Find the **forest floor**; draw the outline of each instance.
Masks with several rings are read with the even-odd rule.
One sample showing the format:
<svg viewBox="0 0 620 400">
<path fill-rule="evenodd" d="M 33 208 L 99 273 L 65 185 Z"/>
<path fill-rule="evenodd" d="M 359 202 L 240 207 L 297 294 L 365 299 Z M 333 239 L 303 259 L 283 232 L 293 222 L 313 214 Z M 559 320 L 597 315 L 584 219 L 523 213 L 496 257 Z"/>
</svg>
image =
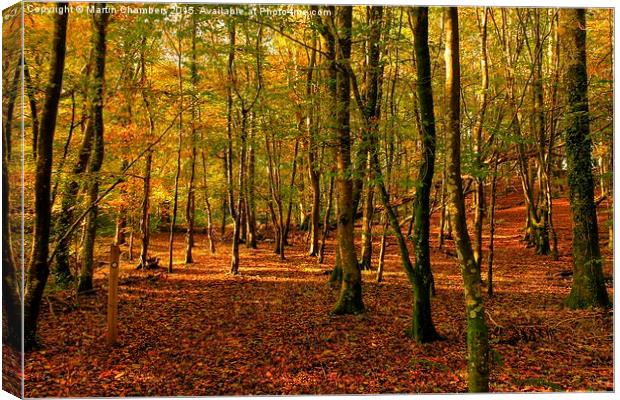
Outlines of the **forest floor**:
<svg viewBox="0 0 620 400">
<path fill-rule="evenodd" d="M 25 397 L 152 396 L 239 394 L 292 394 L 462 392 L 466 390 L 465 327 L 462 281 L 451 241 L 447 241 L 448 254 L 438 250 L 434 230 L 431 257 L 438 295 L 432 299 L 434 324 L 445 340 L 425 345 L 416 344 L 404 334 L 411 321 L 411 287 L 403 271 L 395 243 L 389 244 L 383 283 L 375 283 L 375 272 L 363 272 L 363 294 L 367 312 L 359 316 L 329 316 L 338 292 L 327 285 L 327 272 L 333 263 L 333 233 L 327 248 L 326 264 L 318 265 L 315 259 L 305 255 L 305 235 L 299 234 L 286 250 L 286 261 L 279 260 L 270 243 L 259 243 L 259 250 L 241 249 L 240 276 L 229 276 L 229 243 L 218 243 L 217 254 L 208 254 L 205 235 L 197 235 L 194 265 L 181 265 L 184 243 L 183 235 L 176 237 L 176 272 L 169 274 L 163 271 L 134 271 L 135 262 L 123 262 L 120 279 L 119 346 L 111 349 L 105 345 L 107 268 L 100 268 L 96 275 L 96 294 L 75 299 L 69 292 L 52 292 L 45 297 L 39 331 L 43 347 L 26 355 Z M 613 311 L 571 311 L 560 306 L 570 291 L 571 278 L 561 273 L 571 270 L 569 209 L 566 199 L 555 200 L 555 221 L 559 242 L 560 261 L 552 261 L 551 256 L 538 256 L 521 242 L 524 208 L 520 192 L 499 193 L 494 274 L 495 297 L 484 298 L 492 348 L 491 391 L 613 391 Z M 609 295 L 613 296 L 611 255 L 608 249 L 603 213 L 599 214 Z M 167 235 L 155 235 L 151 251 L 166 260 Z M 102 241 L 98 259 L 105 260 L 107 244 Z M 486 262 L 482 274 L 486 279 Z"/>
</svg>

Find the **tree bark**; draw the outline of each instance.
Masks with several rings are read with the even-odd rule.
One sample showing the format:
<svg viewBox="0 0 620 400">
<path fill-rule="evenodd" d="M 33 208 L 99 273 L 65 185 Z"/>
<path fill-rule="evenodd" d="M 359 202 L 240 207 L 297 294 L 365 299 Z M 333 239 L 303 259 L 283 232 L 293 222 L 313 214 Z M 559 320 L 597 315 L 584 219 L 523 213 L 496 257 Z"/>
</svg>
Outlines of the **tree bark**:
<svg viewBox="0 0 620 400">
<path fill-rule="evenodd" d="M 317 164 L 317 134 L 316 119 L 314 111 L 315 107 L 315 103 L 313 87 L 313 75 L 316 63 L 316 53 L 317 39 L 316 34 L 313 34 L 312 41 L 312 45 L 306 78 L 306 93 L 308 104 L 306 123 L 308 137 L 307 146 L 307 154 L 308 160 L 307 164 L 308 170 L 308 175 L 312 192 L 312 196 L 310 226 L 310 242 L 308 255 L 313 256 L 318 256 L 320 251 L 319 244 L 320 197 L 321 195 L 320 186 L 320 178 L 319 167 Z"/>
<path fill-rule="evenodd" d="M 458 12 L 456 6 L 445 9 L 445 18 L 446 39 L 445 52 L 446 74 L 445 91 L 447 99 L 447 161 L 448 168 L 447 175 L 448 193 L 450 200 L 450 214 L 453 219 L 456 248 L 464 281 L 464 285 L 467 325 L 467 352 L 468 388 L 470 392 L 487 392 L 489 376 L 488 353 L 488 334 L 483 305 L 480 269 L 474 258 L 473 252 L 467 228 L 465 209 L 461 178 L 460 155 L 460 69 Z"/>
<path fill-rule="evenodd" d="M 368 60 L 366 72 L 364 98 L 365 102 L 363 111 L 365 123 L 363 130 L 363 142 L 361 147 L 364 152 L 365 161 L 364 166 L 366 178 L 363 207 L 362 230 L 362 247 L 360 268 L 370 270 L 372 254 L 372 225 L 374 210 L 374 177 L 372 165 L 372 150 L 370 144 L 370 136 L 376 135 L 379 126 L 381 99 L 381 88 L 383 73 L 383 68 L 380 62 L 381 51 L 384 46 L 381 43 L 383 12 L 383 6 L 373 6 L 368 8 L 368 22 L 370 30 L 368 41 Z"/>
<path fill-rule="evenodd" d="M 37 325 L 42 298 L 49 273 L 48 261 L 51 212 L 50 201 L 50 195 L 53 143 L 65 62 L 66 44 L 66 34 L 68 17 L 67 13 L 54 15 L 54 26 L 48 83 L 45 95 L 42 112 L 38 144 L 34 187 L 35 199 L 35 215 L 32 252 L 29 265 L 24 300 L 24 344 L 24 350 L 31 350 L 36 343 Z M 58 3 L 59 8 L 68 3 Z"/>
<path fill-rule="evenodd" d="M 347 66 L 351 53 L 352 6 L 337 6 L 335 14 L 335 39 L 336 57 L 335 61 L 339 66 L 336 72 L 336 96 L 335 127 L 334 132 L 337 142 L 337 193 L 338 215 L 337 219 L 338 233 L 338 247 L 343 276 L 339 298 L 332 311 L 335 314 L 357 314 L 365 311 L 362 296 L 361 274 L 358 266 L 356 252 L 354 244 L 354 216 L 353 183 L 350 175 L 351 163 L 350 105 L 350 76 Z"/>
<path fill-rule="evenodd" d="M 148 150 L 145 159 L 143 187 L 143 195 L 141 205 L 141 210 L 140 229 L 142 240 L 140 254 L 140 263 L 138 268 L 146 268 L 148 264 L 148 253 L 150 238 L 150 202 L 151 180 L 151 175 L 153 154 L 153 150 Z M 148 81 L 147 83 L 146 65 L 144 51 L 142 50 L 140 55 L 141 69 L 141 75 L 142 97 L 148 118 L 149 124 L 147 139 L 150 143 L 155 130 L 155 124 L 150 100 L 148 96 L 147 89 Z M 143 38 L 142 44 L 146 45 L 146 38 Z"/>
<path fill-rule="evenodd" d="M 431 285 L 433 280 L 430 261 L 430 198 L 434 173 L 436 140 L 434 109 L 434 104 L 432 90 L 430 53 L 428 45 L 428 7 L 415 7 L 412 12 L 414 22 L 414 42 L 417 64 L 417 94 L 421 120 L 420 129 L 420 137 L 422 145 L 422 159 L 419 167 L 417 179 L 418 183 L 413 206 L 415 210 L 414 221 L 414 227 L 412 241 L 415 253 L 415 279 L 413 287 L 414 295 L 414 319 L 412 327 L 412 335 L 418 342 L 427 342 L 439 338 L 432 323 L 430 297 Z"/>
<path fill-rule="evenodd" d="M 318 253 L 318 260 L 319 264 L 322 264 L 324 260 L 325 245 L 326 239 L 329 229 L 329 224 L 332 206 L 333 199 L 334 179 L 333 174 L 330 178 L 329 188 L 327 196 L 327 203 L 324 216 L 323 223 L 322 231 L 321 242 Z"/>
<path fill-rule="evenodd" d="M 588 85 L 586 63 L 586 22 L 585 9 L 567 9 L 559 10 L 560 21 L 559 28 L 563 61 L 563 84 L 568 96 L 568 112 L 566 116 L 565 135 L 569 193 L 573 230 L 572 248 L 573 252 L 573 282 L 570 294 L 566 301 L 566 305 L 571 308 L 608 307 L 610 303 L 605 286 L 602 268 L 603 264 L 599 247 L 596 208 L 594 201 L 594 181 L 592 171 L 592 144 L 589 125 Z"/>
<path fill-rule="evenodd" d="M 2 137 L 3 141 L 2 168 L 2 236 L 3 240 L 2 247 L 2 295 L 3 309 L 6 320 L 6 329 L 7 335 L 5 339 L 6 343 L 16 350 L 21 351 L 22 335 L 22 323 L 20 285 L 16 272 L 16 265 L 12 247 L 11 228 L 10 198 L 9 165 L 10 156 L 8 141 L 10 137 L 10 128 L 12 124 L 12 114 L 7 111 L 6 115 L 5 128 Z M 20 65 L 18 63 L 16 75 L 19 76 Z M 12 90 L 17 90 L 16 84 Z"/>
<path fill-rule="evenodd" d="M 186 220 L 187 224 L 185 258 L 185 263 L 190 264 L 194 262 L 193 258 L 194 236 L 195 206 L 195 176 L 197 152 L 196 141 L 197 137 L 197 122 L 198 116 L 197 107 L 198 97 L 197 92 L 198 80 L 198 76 L 196 60 L 196 16 L 192 15 L 192 39 L 191 60 L 190 69 L 192 90 L 191 97 L 191 149 L 190 172 L 190 176 L 188 184 L 188 190 L 186 206 Z"/>
<path fill-rule="evenodd" d="M 482 79 L 481 86 L 480 106 L 474 130 L 475 140 L 474 146 L 475 158 L 477 173 L 475 179 L 475 196 L 474 239 L 474 258 L 480 268 L 482 261 L 482 237 L 485 203 L 485 194 L 484 189 L 485 181 L 482 161 L 483 135 L 484 121 L 488 100 L 489 78 L 487 48 L 487 21 L 488 9 L 484 6 L 480 26 L 480 37 L 481 59 L 480 63 Z"/>
<path fill-rule="evenodd" d="M 178 137 L 175 180 L 174 187 L 173 204 L 172 219 L 170 225 L 170 229 L 168 249 L 168 272 L 173 273 L 173 256 L 174 234 L 177 218 L 178 206 L 179 183 L 181 172 L 181 155 L 183 140 L 183 116 L 184 98 L 182 74 L 182 41 L 180 32 L 178 32 L 178 46 L 177 50 L 178 62 L 177 66 L 178 74 L 179 98 L 179 110 Z"/>
<path fill-rule="evenodd" d="M 104 156 L 104 141 L 103 102 L 105 71 L 106 41 L 106 29 L 109 13 L 93 14 L 93 24 L 94 28 L 93 39 L 94 59 L 90 117 L 93 131 L 92 153 L 87 171 L 90 177 L 87 192 L 88 204 L 95 204 L 91 209 L 86 217 L 85 226 L 85 234 L 81 254 L 81 266 L 78 284 L 78 293 L 89 292 L 93 287 L 92 277 L 94 269 L 94 249 L 97 227 L 98 207 L 95 203 L 99 196 L 100 171 Z M 105 7 L 105 3 L 98 3 L 95 7 Z"/>
</svg>

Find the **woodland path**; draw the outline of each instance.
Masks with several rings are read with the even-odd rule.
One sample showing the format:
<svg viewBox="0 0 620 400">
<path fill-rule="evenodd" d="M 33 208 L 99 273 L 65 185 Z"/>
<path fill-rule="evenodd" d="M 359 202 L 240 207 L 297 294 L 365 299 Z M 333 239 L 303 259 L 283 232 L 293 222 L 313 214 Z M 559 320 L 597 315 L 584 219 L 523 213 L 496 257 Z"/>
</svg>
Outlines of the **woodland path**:
<svg viewBox="0 0 620 400">
<path fill-rule="evenodd" d="M 259 250 L 241 249 L 241 276 L 228 276 L 229 243 L 218 243 L 217 255 L 207 255 L 206 236 L 196 236 L 195 265 L 177 265 L 175 273 L 133 271 L 133 263 L 123 262 L 120 285 L 120 346 L 109 351 L 104 342 L 107 277 L 104 267 L 96 275 L 97 294 L 76 300 L 64 292 L 50 293 L 44 301 L 40 326 L 43 348 L 26 355 L 26 396 L 171 396 L 175 395 L 336 393 L 465 392 L 465 325 L 462 282 L 456 259 L 437 250 L 436 234 L 433 230 L 432 261 L 438 295 L 433 300 L 433 319 L 444 341 L 419 346 L 406 337 L 404 331 L 410 322 L 411 292 L 394 244 L 389 245 L 383 284 L 376 284 L 374 272 L 363 272 L 365 316 L 330 317 L 328 313 L 336 300 L 336 292 L 328 287 L 325 273 L 333 261 L 333 236 L 329 242 L 324 266 L 305 255 L 304 235 L 296 236 L 284 262 L 279 260 L 268 243 L 259 243 Z M 519 241 L 524 211 L 520 192 L 499 195 L 496 238 L 495 298 L 485 300 L 491 336 L 493 366 L 491 391 L 606 390 L 613 389 L 612 312 L 566 310 L 559 306 L 570 290 L 570 278 L 562 278 L 559 272 L 571 270 L 569 209 L 566 199 L 555 200 L 555 219 L 560 245 L 560 261 L 536 255 Z M 167 243 L 165 235 L 155 235 L 151 252 L 165 257 Z M 604 245 L 606 277 L 612 273 L 611 255 Z M 599 214 L 602 244 L 607 242 L 603 213 Z M 183 254 L 184 239 L 180 234 L 176 240 L 178 258 Z M 100 243 L 100 259 L 105 259 L 105 243 Z M 436 214 L 431 226 L 437 227 Z M 607 287 L 612 297 L 611 281 Z M 486 278 L 486 261 L 482 273 Z"/>
</svg>

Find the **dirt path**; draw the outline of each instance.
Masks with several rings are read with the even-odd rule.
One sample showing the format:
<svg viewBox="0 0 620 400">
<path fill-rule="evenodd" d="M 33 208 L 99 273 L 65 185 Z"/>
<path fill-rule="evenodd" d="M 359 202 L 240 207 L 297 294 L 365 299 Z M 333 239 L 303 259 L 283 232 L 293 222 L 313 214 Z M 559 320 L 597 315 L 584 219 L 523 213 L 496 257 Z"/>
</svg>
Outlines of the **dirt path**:
<svg viewBox="0 0 620 400">
<path fill-rule="evenodd" d="M 261 243 L 258 250 L 241 249 L 241 276 L 228 276 L 229 244 L 220 244 L 214 256 L 205 253 L 207 238 L 198 234 L 194 265 L 177 267 L 175 274 L 135 271 L 124 262 L 120 290 L 120 346 L 109 351 L 104 344 L 106 290 L 105 269 L 98 271 L 96 285 L 102 288 L 93 296 L 79 299 L 79 307 L 62 292 L 46 297 L 40 329 L 44 348 L 26 355 L 26 396 L 111 396 L 332 393 L 456 392 L 466 391 L 465 368 L 465 325 L 462 286 L 456 259 L 437 251 L 433 241 L 432 262 L 438 294 L 433 300 L 433 317 L 438 330 L 447 340 L 420 347 L 403 334 L 410 321 L 411 293 L 393 243 L 389 246 L 384 283 L 374 283 L 374 272 L 364 272 L 364 299 L 368 312 L 364 316 L 330 317 L 328 313 L 337 294 L 327 286 L 324 272 L 330 268 L 334 253 L 328 253 L 325 266 L 306 256 L 303 236 L 297 237 L 284 262 L 271 252 L 271 244 Z M 490 322 L 493 360 L 492 387 L 493 391 L 608 390 L 613 389 L 612 312 L 562 310 L 560 306 L 570 288 L 570 279 L 561 278 L 557 273 L 570 269 L 570 225 L 566 200 L 556 201 L 556 220 L 560 243 L 560 261 L 536 255 L 519 241 L 524 212 L 517 193 L 501 200 L 513 207 L 499 209 L 496 243 L 495 298 L 485 300 Z M 153 252 L 162 255 L 166 253 L 164 235 L 154 237 Z M 183 241 L 179 235 L 176 255 L 181 262 Z M 610 255 L 606 249 L 606 276 L 612 271 Z"/>
</svg>

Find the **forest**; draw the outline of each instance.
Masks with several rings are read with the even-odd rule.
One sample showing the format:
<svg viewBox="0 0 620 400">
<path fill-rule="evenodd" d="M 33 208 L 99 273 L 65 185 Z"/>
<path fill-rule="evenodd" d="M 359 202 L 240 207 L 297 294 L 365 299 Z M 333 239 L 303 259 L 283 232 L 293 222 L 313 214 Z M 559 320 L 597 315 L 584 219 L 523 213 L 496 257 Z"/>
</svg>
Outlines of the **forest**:
<svg viewBox="0 0 620 400">
<path fill-rule="evenodd" d="M 2 191 L 3 390 L 31 397 L 171 396 L 582 391 L 613 391 L 613 103 L 614 9 L 366 6 L 60 2 L 19 4 L 3 11 L 2 82 Z"/>
</svg>

